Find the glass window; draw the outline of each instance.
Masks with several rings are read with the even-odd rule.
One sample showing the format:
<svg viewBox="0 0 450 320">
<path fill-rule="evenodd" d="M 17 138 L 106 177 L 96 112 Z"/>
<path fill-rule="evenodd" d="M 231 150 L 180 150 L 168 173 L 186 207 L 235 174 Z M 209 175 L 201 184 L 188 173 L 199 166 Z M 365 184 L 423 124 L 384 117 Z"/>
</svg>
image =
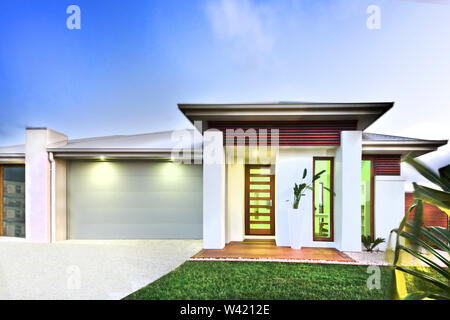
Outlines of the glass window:
<svg viewBox="0 0 450 320">
<path fill-rule="evenodd" d="M 361 170 L 361 234 L 364 236 L 372 236 L 371 223 L 371 191 L 372 160 L 362 160 Z"/>
<path fill-rule="evenodd" d="M 314 207 L 314 217 L 313 221 L 314 235 L 314 241 L 333 241 L 333 164 L 333 158 L 314 158 L 314 175 L 324 171 L 314 183 L 313 201 Z"/>
<path fill-rule="evenodd" d="M 0 207 L 1 211 L 0 228 L 0 236 L 25 237 L 25 170 L 24 166 L 0 166 L 1 172 L 0 176 L 1 188 L 1 198 Z"/>
</svg>

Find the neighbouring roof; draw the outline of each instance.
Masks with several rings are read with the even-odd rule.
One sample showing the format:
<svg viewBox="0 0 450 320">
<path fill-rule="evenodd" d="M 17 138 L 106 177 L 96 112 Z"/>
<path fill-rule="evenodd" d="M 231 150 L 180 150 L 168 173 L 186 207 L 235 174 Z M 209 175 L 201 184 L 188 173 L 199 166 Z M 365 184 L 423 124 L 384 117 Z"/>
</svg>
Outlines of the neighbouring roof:
<svg viewBox="0 0 450 320">
<path fill-rule="evenodd" d="M 394 103 L 392 102 L 359 102 L 345 103 L 311 102 L 267 102 L 263 103 L 244 103 L 222 104 L 178 104 L 179 109 L 191 122 L 198 121 L 253 121 L 320 120 L 357 120 L 357 130 L 364 130 L 390 109 Z"/>
<path fill-rule="evenodd" d="M 3 162 L 11 163 L 18 162 L 24 162 L 25 158 L 25 145 L 23 144 L 21 145 L 17 145 L 0 147 L 0 163 Z"/>
<path fill-rule="evenodd" d="M 429 140 L 406 137 L 387 135 L 363 132 L 362 137 L 362 145 L 363 153 L 368 154 L 374 154 L 378 153 L 385 154 L 400 154 L 405 155 L 411 152 L 415 156 L 419 156 L 436 150 L 441 146 L 447 144 L 448 140 Z"/>
<path fill-rule="evenodd" d="M 17 145 L 0 147 L 0 154 L 20 154 L 24 155 L 25 153 L 25 145 L 23 144 L 21 145 Z"/>
</svg>

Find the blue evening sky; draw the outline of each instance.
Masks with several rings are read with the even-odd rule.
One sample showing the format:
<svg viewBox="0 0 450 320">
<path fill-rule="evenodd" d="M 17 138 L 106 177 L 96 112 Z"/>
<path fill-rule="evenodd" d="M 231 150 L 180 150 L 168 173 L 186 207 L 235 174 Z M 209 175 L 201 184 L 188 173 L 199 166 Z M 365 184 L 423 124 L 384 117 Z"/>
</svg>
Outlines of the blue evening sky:
<svg viewBox="0 0 450 320">
<path fill-rule="evenodd" d="M 67 134 L 71 138 L 140 133 L 188 127 L 189 123 L 178 110 L 176 103 L 188 102 L 319 101 L 396 101 L 395 107 L 367 131 L 443 140 L 450 137 L 449 121 L 450 117 L 450 1 L 362 0 L 279 0 L 275 1 L 253 0 L 126 1 L 86 0 L 2 0 L 0 8 L 0 145 L 24 143 L 24 128 L 28 126 L 45 126 Z M 66 7 L 76 3 L 81 9 L 81 30 L 69 30 L 66 26 Z M 379 6 L 381 14 L 380 30 L 371 30 L 365 25 L 369 15 L 366 11 L 370 5 Z M 449 160 L 449 147 L 445 148 L 429 159 Z"/>
</svg>

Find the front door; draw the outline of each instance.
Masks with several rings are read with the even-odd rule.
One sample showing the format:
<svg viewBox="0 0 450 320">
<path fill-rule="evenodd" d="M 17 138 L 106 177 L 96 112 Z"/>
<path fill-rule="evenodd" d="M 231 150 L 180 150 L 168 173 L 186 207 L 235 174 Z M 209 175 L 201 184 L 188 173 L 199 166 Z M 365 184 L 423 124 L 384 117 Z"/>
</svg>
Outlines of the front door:
<svg viewBox="0 0 450 320">
<path fill-rule="evenodd" d="M 273 167 L 269 165 L 246 165 L 245 186 L 245 208 L 246 212 L 245 217 L 245 225 L 246 235 L 275 235 L 274 194 L 275 194 L 274 185 L 275 176 L 273 171 Z"/>
</svg>

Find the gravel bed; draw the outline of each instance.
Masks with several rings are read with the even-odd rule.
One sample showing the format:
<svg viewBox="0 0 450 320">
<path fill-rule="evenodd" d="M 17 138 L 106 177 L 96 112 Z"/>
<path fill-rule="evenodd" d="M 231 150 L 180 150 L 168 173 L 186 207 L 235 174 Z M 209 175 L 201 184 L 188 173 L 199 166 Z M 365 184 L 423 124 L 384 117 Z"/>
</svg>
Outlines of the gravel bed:
<svg viewBox="0 0 450 320">
<path fill-rule="evenodd" d="M 381 251 L 377 251 L 371 252 L 363 251 L 361 252 L 343 252 L 347 255 L 353 259 L 359 264 L 370 265 L 388 265 L 388 264 L 385 257 L 385 252 Z"/>
</svg>

